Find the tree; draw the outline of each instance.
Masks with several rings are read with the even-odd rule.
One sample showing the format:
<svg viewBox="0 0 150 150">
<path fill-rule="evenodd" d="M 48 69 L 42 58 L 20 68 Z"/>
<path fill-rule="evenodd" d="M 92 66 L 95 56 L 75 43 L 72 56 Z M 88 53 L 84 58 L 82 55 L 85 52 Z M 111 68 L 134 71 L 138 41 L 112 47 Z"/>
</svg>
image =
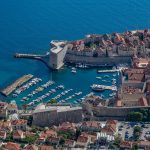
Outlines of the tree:
<svg viewBox="0 0 150 150">
<path fill-rule="evenodd" d="M 143 114 L 140 112 L 130 112 L 127 116 L 127 120 L 130 121 L 142 121 L 143 119 Z"/>
<path fill-rule="evenodd" d="M 48 102 L 51 104 L 57 104 L 57 100 L 56 99 L 52 99 Z"/>
<path fill-rule="evenodd" d="M 122 140 L 121 136 L 115 136 L 114 145 L 119 146 Z"/>
<path fill-rule="evenodd" d="M 76 131 L 76 139 L 78 139 L 78 138 L 81 134 L 81 132 L 78 128 Z"/>
<path fill-rule="evenodd" d="M 23 138 L 23 142 L 31 144 L 34 144 L 37 139 L 37 136 L 27 136 L 27 138 L 26 136 L 24 140 Z"/>
<path fill-rule="evenodd" d="M 133 131 L 133 135 L 136 141 L 137 140 L 138 140 L 141 134 L 141 127 L 139 126 L 135 126 Z"/>
<path fill-rule="evenodd" d="M 65 142 L 64 138 L 61 138 L 59 142 L 60 145 L 63 145 Z"/>
<path fill-rule="evenodd" d="M 131 150 L 138 150 L 138 146 L 139 145 L 135 144 L 133 145 Z"/>
</svg>

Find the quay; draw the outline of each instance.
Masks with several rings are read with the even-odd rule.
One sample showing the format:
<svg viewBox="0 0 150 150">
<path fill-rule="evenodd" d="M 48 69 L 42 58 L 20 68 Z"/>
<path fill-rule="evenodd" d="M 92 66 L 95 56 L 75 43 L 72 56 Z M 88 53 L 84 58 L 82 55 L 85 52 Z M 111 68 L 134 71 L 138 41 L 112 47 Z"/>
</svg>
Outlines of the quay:
<svg viewBox="0 0 150 150">
<path fill-rule="evenodd" d="M 113 70 L 97 70 L 98 73 L 110 73 L 122 71 L 119 69 L 115 69 Z"/>
<path fill-rule="evenodd" d="M 15 81 L 10 85 L 1 91 L 2 94 L 6 96 L 10 95 L 16 88 L 20 86 L 24 83 L 30 80 L 33 76 L 34 75 L 29 74 L 27 75 L 25 75 L 21 77 Z"/>
</svg>

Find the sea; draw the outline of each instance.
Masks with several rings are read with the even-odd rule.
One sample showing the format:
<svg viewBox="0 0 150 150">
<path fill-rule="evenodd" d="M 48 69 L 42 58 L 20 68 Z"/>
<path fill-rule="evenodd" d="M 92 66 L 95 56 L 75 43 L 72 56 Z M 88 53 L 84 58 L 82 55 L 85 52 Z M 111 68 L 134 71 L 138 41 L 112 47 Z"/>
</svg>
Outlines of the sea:
<svg viewBox="0 0 150 150">
<path fill-rule="evenodd" d="M 13 58 L 15 53 L 24 53 L 45 54 L 50 48 L 50 40 L 74 40 L 83 38 L 87 34 L 99 34 L 117 32 L 121 32 L 129 30 L 145 29 L 150 27 L 150 18 L 149 20 L 150 12 L 149 10 L 150 6 L 150 0 L 123 0 L 125 1 L 117 0 L 8 0 L 6 1 L 0 0 L 0 89 L 4 88 L 18 78 L 25 74 L 32 74 L 36 77 L 42 78 L 42 82 L 20 94 L 17 98 L 0 96 L 0 99 L 4 101 L 10 101 L 15 100 L 20 107 L 24 104 L 20 100 L 29 93 L 49 80 L 55 81 L 56 85 L 63 84 L 66 89 L 73 89 L 72 94 L 76 92 L 82 91 L 83 93 L 80 98 L 91 92 L 92 92 L 90 86 L 95 83 L 109 85 L 114 77 L 113 74 L 109 74 L 109 78 L 105 79 L 106 74 L 97 74 L 97 69 L 103 69 L 101 68 L 78 69 L 76 74 L 71 74 L 71 67 L 66 67 L 58 71 L 52 72 L 42 63 L 36 60 L 18 59 Z M 110 92 L 106 91 L 97 94 L 101 95 L 106 98 L 109 98 Z M 117 85 L 118 87 L 120 84 L 119 75 L 116 75 Z M 97 80 L 96 76 L 101 76 L 104 80 Z M 46 102 L 53 98 L 54 95 L 44 100 Z M 27 103 L 38 97 L 35 97 Z M 40 94 L 44 94 L 44 92 Z"/>
</svg>

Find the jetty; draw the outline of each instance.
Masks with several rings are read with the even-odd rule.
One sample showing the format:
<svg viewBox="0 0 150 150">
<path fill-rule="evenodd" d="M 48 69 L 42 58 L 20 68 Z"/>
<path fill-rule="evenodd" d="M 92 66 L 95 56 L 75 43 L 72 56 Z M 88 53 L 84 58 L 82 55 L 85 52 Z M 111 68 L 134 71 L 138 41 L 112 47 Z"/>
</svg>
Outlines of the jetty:
<svg viewBox="0 0 150 150">
<path fill-rule="evenodd" d="M 34 75 L 29 74 L 27 75 L 25 75 L 21 77 L 15 81 L 10 85 L 1 91 L 0 91 L 3 95 L 7 96 L 11 94 L 16 88 L 20 86 L 24 83 L 30 80 L 33 76 Z"/>
<path fill-rule="evenodd" d="M 37 57 L 38 58 L 45 57 L 49 55 L 49 53 L 47 53 L 43 55 L 29 54 L 25 54 L 17 53 L 13 56 L 17 58 L 32 58 Z"/>
</svg>

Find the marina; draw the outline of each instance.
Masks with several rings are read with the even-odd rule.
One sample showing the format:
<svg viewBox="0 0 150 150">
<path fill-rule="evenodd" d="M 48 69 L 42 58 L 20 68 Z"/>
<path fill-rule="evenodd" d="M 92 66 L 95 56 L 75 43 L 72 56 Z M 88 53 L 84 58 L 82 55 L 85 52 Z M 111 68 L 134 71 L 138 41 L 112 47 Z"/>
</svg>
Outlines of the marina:
<svg viewBox="0 0 150 150">
<path fill-rule="evenodd" d="M 41 103 L 47 103 L 54 99 L 59 103 L 68 103 L 74 105 L 80 105 L 81 102 L 84 101 L 86 95 L 87 95 L 92 92 L 94 93 L 97 92 L 98 95 L 105 99 L 107 99 L 112 98 L 115 91 L 109 90 L 104 90 L 100 92 L 94 91 L 90 87 L 93 83 L 102 85 L 107 86 L 112 86 L 113 84 L 112 83 L 114 79 L 116 83 L 113 85 L 118 87 L 120 84 L 120 79 L 119 81 L 120 76 L 117 72 L 111 73 L 100 73 L 97 79 L 97 68 L 90 68 L 86 69 L 73 67 L 69 66 L 66 66 L 58 72 L 51 72 L 51 76 L 35 76 L 34 74 L 34 78 L 20 86 L 15 89 L 12 93 L 12 94 L 7 97 L 7 100 L 15 100 L 18 105 L 18 107 L 22 107 L 23 105 L 27 105 L 30 109 Z M 70 71 L 73 69 L 77 71 L 75 74 Z M 36 83 L 32 82 L 35 80 L 41 80 Z M 14 92 L 19 91 L 18 94 Z M 85 77 L 85 73 L 87 77 L 86 79 Z M 105 69 L 103 68 L 98 68 L 101 69 Z M 105 82 L 103 81 L 101 80 L 105 80 Z M 80 84 L 80 86 L 77 85 Z"/>
</svg>

